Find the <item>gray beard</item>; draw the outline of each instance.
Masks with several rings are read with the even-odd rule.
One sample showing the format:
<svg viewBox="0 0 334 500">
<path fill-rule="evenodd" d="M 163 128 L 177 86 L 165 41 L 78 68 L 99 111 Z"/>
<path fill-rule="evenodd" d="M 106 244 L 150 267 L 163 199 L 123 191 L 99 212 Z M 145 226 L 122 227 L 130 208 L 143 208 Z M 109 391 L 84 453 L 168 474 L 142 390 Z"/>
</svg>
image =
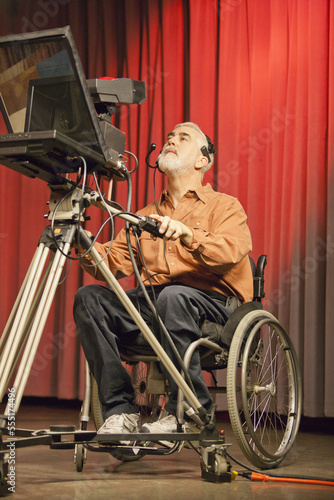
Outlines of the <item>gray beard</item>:
<svg viewBox="0 0 334 500">
<path fill-rule="evenodd" d="M 182 162 L 182 160 L 177 156 L 172 155 L 168 155 L 166 156 L 162 156 L 159 161 L 159 168 L 166 174 L 177 174 L 179 175 L 184 173 L 188 171 L 190 166 L 186 163 Z"/>
</svg>

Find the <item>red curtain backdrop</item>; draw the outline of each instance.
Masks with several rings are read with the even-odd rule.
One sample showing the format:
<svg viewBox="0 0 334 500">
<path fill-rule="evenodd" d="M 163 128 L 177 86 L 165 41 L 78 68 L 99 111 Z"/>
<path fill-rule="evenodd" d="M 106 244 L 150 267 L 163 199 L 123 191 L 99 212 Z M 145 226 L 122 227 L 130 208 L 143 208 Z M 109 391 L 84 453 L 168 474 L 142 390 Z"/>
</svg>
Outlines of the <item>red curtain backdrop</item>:
<svg viewBox="0 0 334 500">
<path fill-rule="evenodd" d="M 147 84 L 147 100 L 140 106 L 123 106 L 115 116 L 115 125 L 127 134 L 126 148 L 138 156 L 139 168 L 132 177 L 133 191 L 132 205 L 135 210 L 154 200 L 153 171 L 145 166 L 145 158 L 151 142 L 156 142 L 158 151 L 174 124 L 190 120 L 196 122 L 212 138 L 218 151 L 214 165 L 204 178 L 217 190 L 238 197 L 247 212 L 253 237 L 253 259 L 264 253 L 268 255 L 265 307 L 278 317 L 290 334 L 298 353 L 304 381 L 304 415 L 313 417 L 334 416 L 333 366 L 334 276 L 334 14 L 333 3 L 324 0 L 103 0 L 1 1 L 0 35 L 46 29 L 70 24 L 87 78 L 110 76 L 145 80 Z M 42 215 L 47 212 L 48 188 L 42 181 L 29 179 L 0 165 L 0 246 L 1 252 L 0 327 L 4 326 L 46 222 Z M 25 391 L 27 395 L 81 398 L 83 393 L 83 357 L 76 338 L 72 312 L 74 294 L 78 287 L 91 282 L 73 262 L 67 278 L 59 287 Z M 87 213 L 91 218 L 86 227 L 95 233 L 105 216 L 92 206 Z M 113 199 L 125 206 L 127 190 L 124 182 L 114 183 Z M 156 194 L 165 186 L 163 177 L 159 172 L 156 176 Z M 122 280 L 125 288 L 133 287 L 133 279 Z M 122 221 L 116 220 L 116 229 L 121 228 Z"/>
</svg>

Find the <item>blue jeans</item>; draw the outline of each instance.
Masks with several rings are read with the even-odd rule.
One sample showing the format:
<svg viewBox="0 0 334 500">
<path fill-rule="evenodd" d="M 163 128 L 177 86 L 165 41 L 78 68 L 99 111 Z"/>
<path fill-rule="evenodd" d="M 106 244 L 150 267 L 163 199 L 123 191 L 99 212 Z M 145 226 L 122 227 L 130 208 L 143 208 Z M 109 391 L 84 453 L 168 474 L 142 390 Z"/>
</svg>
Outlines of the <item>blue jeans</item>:
<svg viewBox="0 0 334 500">
<path fill-rule="evenodd" d="M 114 414 L 139 412 L 133 400 L 135 396 L 130 377 L 123 365 L 119 356 L 118 347 L 126 335 L 140 334 L 138 328 L 113 291 L 101 285 L 95 284 L 80 288 L 75 296 L 74 313 L 78 336 L 91 371 L 97 383 L 104 416 L 106 418 Z M 225 325 L 230 313 L 224 306 L 224 302 L 216 301 L 213 294 L 187 286 L 175 284 L 155 287 L 156 308 L 182 358 L 190 344 L 202 336 L 200 326 L 205 319 Z M 213 404 L 202 374 L 199 352 L 194 352 L 189 372 L 199 402 L 209 411 Z M 155 326 L 152 313 L 141 290 L 133 289 L 125 293 L 139 310 L 144 320 L 154 333 Z M 170 413 L 175 414 L 178 388 L 170 374 L 163 369 L 169 384 L 171 393 L 165 409 Z M 159 340 L 170 358 L 177 365 L 168 341 L 159 335 Z"/>
</svg>

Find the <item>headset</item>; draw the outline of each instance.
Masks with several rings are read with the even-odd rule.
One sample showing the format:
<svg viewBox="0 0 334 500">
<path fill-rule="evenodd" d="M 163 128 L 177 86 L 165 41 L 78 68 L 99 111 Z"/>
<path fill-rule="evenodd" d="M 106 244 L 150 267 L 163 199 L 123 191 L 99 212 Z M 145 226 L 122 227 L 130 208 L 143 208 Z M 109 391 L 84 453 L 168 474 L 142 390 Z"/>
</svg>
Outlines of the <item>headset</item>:
<svg viewBox="0 0 334 500">
<path fill-rule="evenodd" d="M 207 159 L 209 164 L 211 162 L 211 158 L 210 156 L 211 154 L 215 154 L 217 152 L 213 143 L 208 135 L 205 135 L 208 145 L 209 146 L 202 146 L 201 148 L 201 152 Z M 148 153 L 145 158 L 146 165 L 151 168 L 158 168 L 159 171 L 159 163 L 160 153 L 159 155 L 154 166 L 149 164 L 149 157 L 154 150 L 156 149 L 156 145 L 155 143 L 151 143 Z"/>
<path fill-rule="evenodd" d="M 145 162 L 148 167 L 151 168 L 155 169 L 156 168 L 161 172 L 159 168 L 159 160 L 161 152 L 160 153 L 156 161 L 155 165 L 150 165 L 149 161 L 149 157 L 154 150 L 156 149 L 156 145 L 155 143 L 151 143 L 149 150 L 145 158 Z"/>
<path fill-rule="evenodd" d="M 211 154 L 217 153 L 214 145 L 208 135 L 205 135 L 208 145 L 209 146 L 202 146 L 201 149 L 202 154 L 207 158 L 209 164 L 211 161 L 210 153 Z"/>
</svg>

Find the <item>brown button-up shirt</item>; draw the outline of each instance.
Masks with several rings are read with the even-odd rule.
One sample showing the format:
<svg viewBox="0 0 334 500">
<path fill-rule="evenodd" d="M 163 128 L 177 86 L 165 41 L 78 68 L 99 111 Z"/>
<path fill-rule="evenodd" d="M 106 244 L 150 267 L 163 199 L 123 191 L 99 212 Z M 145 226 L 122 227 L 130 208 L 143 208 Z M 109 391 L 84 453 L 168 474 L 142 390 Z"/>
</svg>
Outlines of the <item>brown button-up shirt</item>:
<svg viewBox="0 0 334 500">
<path fill-rule="evenodd" d="M 248 254 L 252 248 L 251 238 L 247 223 L 247 217 L 241 205 L 237 199 L 225 194 L 215 192 L 210 185 L 206 184 L 197 189 L 188 191 L 181 199 L 175 209 L 167 192 L 163 192 L 158 204 L 161 215 L 166 215 L 175 220 L 179 220 L 192 229 L 194 238 L 191 246 L 186 246 L 180 240 L 168 241 L 158 238 L 154 241 L 147 232 L 143 231 L 139 239 L 146 267 L 141 266 L 141 277 L 148 286 L 146 268 L 152 284 L 180 283 L 204 290 L 214 291 L 227 296 L 237 296 L 243 303 L 253 299 L 253 279 Z M 116 278 L 130 275 L 134 272 L 127 247 L 125 229 L 122 229 L 113 242 L 109 254 L 105 260 Z M 158 212 L 153 202 L 137 213 L 141 215 L 148 215 Z M 109 245 L 96 243 L 95 247 L 101 256 L 105 255 Z M 84 266 L 87 271 L 98 279 L 105 280 L 96 268 L 88 268 Z M 133 235 L 130 236 L 135 257 L 138 257 Z"/>
</svg>

